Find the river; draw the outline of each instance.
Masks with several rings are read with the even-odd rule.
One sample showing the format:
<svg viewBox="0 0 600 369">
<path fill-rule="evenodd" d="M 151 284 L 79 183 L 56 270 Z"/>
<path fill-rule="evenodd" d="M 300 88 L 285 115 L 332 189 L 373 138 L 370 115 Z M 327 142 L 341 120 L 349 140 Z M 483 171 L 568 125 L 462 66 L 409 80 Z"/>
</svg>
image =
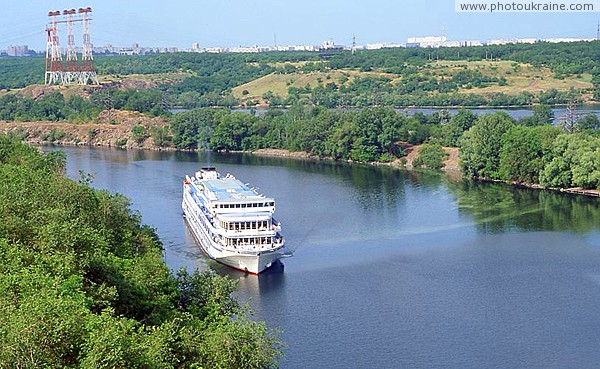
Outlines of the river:
<svg viewBox="0 0 600 369">
<path fill-rule="evenodd" d="M 68 156 L 68 175 L 76 179 L 80 170 L 94 174 L 93 186 L 124 194 L 132 199 L 132 207 L 142 213 L 144 222 L 156 227 L 165 247 L 164 258 L 171 269 L 211 267 L 239 281 L 238 297 L 251 305 L 257 319 L 265 320 L 270 327 L 282 329 L 281 337 L 287 344 L 281 368 L 596 368 L 600 360 L 600 200 L 545 191 L 514 188 L 503 184 L 472 183 L 448 179 L 444 175 L 422 173 L 367 166 L 219 154 L 134 151 L 100 148 L 62 148 Z M 246 275 L 207 260 L 197 247 L 181 216 L 182 178 L 209 162 L 223 173 L 230 172 L 276 199 L 278 217 L 289 245 L 296 250 L 294 255 L 260 277 Z"/>
</svg>

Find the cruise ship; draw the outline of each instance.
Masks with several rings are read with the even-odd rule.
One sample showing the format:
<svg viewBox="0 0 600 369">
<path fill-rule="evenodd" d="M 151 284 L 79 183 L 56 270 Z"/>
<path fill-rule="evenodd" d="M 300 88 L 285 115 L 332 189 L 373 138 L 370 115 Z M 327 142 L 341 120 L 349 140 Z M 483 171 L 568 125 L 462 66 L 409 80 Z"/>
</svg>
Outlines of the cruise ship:
<svg viewBox="0 0 600 369">
<path fill-rule="evenodd" d="M 192 232 L 203 251 L 211 258 L 228 266 L 253 274 L 258 274 L 268 268 L 277 260 L 285 256 L 291 256 L 285 254 L 284 239 L 280 233 L 281 225 L 272 217 L 275 210 L 275 199 L 263 196 L 230 174 L 223 177 L 212 167 L 206 167 L 195 173 L 195 177 L 186 176 L 183 187 L 183 197 L 182 206 L 184 216 Z"/>
</svg>

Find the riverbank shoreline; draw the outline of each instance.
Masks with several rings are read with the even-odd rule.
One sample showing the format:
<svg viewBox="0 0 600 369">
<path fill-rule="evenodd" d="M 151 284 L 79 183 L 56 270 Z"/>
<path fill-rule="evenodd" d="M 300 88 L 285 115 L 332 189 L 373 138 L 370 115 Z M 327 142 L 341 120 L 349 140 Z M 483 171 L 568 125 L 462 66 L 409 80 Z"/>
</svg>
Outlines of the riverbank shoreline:
<svg viewBox="0 0 600 369">
<path fill-rule="evenodd" d="M 600 189 L 585 189 L 581 187 L 564 188 L 554 187 L 546 187 L 542 185 L 538 184 L 531 184 L 514 181 L 500 180 L 488 178 L 475 178 L 473 179 L 481 182 L 498 183 L 504 183 L 515 187 L 531 189 L 555 191 L 569 194 L 582 195 L 592 197 L 600 197 Z"/>
<path fill-rule="evenodd" d="M 79 124 L 59 122 L 0 122 L 0 133 L 16 135 L 29 144 L 40 146 L 110 147 L 123 149 L 161 151 L 199 152 L 199 150 L 184 150 L 169 146 L 157 146 L 150 135 L 142 140 L 133 140 L 132 135 L 132 127 L 143 126 L 148 129 L 153 126 L 161 127 L 167 125 L 166 121 L 160 118 L 149 118 L 134 113 L 119 117 L 123 124 L 97 123 L 85 123 Z M 328 157 L 322 158 L 306 152 L 272 148 L 239 152 L 258 156 L 299 160 L 336 162 L 334 158 Z M 479 181 L 486 182 L 505 183 L 513 186 L 532 189 L 540 189 L 593 197 L 600 197 L 600 190 L 583 189 L 579 187 L 569 188 L 555 188 L 547 187 L 537 184 L 530 184 L 486 178 L 473 178 Z M 378 162 L 360 163 L 375 166 L 385 166 L 398 169 L 417 170 L 413 165 L 422 145 L 412 145 L 404 148 L 407 155 L 388 163 Z M 440 171 L 453 180 L 459 180 L 464 178 L 460 169 L 458 148 L 445 148 L 444 149 L 449 155 Z M 346 163 L 353 164 L 353 160 L 347 160 Z"/>
</svg>

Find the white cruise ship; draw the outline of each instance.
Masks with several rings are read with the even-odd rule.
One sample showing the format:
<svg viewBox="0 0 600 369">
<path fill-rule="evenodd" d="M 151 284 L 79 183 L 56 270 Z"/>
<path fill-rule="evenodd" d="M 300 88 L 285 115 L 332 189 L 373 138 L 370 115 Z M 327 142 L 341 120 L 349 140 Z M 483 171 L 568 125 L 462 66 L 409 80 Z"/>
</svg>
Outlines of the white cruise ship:
<svg viewBox="0 0 600 369">
<path fill-rule="evenodd" d="M 200 169 L 191 179 L 188 175 L 184 181 L 182 206 L 185 218 L 201 248 L 210 258 L 229 266 L 250 273 L 257 274 L 268 268 L 277 260 L 285 256 L 284 240 L 280 233 L 281 225 L 272 217 L 275 210 L 275 201 L 260 194 L 229 174 L 222 178 L 213 166 Z"/>
</svg>

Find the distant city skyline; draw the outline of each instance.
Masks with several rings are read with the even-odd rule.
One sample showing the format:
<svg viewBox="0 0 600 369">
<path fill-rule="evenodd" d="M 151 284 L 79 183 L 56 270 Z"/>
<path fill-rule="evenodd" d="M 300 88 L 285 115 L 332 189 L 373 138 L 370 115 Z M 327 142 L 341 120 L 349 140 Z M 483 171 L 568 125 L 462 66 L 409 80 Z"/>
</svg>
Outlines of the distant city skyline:
<svg viewBox="0 0 600 369">
<path fill-rule="evenodd" d="M 3 30 L 0 34 L 0 49 L 6 49 L 12 45 L 28 45 L 30 49 L 45 50 L 45 32 L 48 11 L 89 6 L 93 8 L 91 31 L 92 43 L 96 46 L 111 44 L 123 48 L 135 43 L 147 47 L 176 47 L 185 49 L 196 43 L 202 48 L 266 45 L 279 45 L 315 45 L 327 40 L 333 40 L 338 44 L 351 45 L 354 34 L 359 45 L 379 43 L 403 44 L 411 37 L 435 36 L 444 34 L 448 40 L 485 40 L 503 38 L 595 38 L 600 13 L 458 13 L 454 11 L 454 0 L 438 0 L 430 1 L 414 0 L 402 1 L 398 0 L 364 1 L 359 2 L 335 0 L 324 1 L 306 0 L 300 4 L 269 0 L 249 0 L 205 1 L 175 0 L 168 3 L 134 0 L 124 2 L 113 0 L 68 1 L 60 0 L 47 1 L 33 0 L 24 2 L 9 2 L 3 5 Z M 62 36 L 60 45 L 66 45 L 66 39 Z"/>
</svg>

